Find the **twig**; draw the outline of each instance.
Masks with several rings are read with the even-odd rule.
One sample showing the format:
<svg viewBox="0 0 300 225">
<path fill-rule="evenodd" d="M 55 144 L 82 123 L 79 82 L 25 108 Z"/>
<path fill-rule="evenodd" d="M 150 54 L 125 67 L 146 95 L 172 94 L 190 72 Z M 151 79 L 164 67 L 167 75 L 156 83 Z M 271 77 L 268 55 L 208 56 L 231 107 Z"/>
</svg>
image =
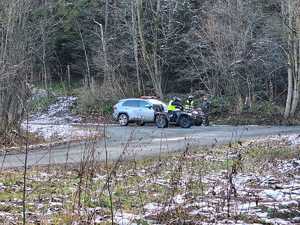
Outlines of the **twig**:
<svg viewBox="0 0 300 225">
<path fill-rule="evenodd" d="M 25 155 L 24 171 L 23 176 L 23 225 L 26 225 L 26 186 L 27 170 L 28 154 L 29 132 L 29 122 L 28 113 L 26 109 L 26 136 Z"/>
</svg>

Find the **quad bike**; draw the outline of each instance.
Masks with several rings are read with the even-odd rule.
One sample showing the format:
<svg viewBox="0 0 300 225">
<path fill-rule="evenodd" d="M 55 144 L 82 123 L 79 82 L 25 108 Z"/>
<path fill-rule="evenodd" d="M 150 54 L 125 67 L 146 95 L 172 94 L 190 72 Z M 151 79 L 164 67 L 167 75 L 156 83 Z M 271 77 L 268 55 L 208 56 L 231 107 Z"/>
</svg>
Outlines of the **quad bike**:
<svg viewBox="0 0 300 225">
<path fill-rule="evenodd" d="M 187 113 L 191 114 L 193 120 L 193 124 L 196 126 L 201 126 L 203 124 L 204 114 L 201 108 L 196 108 L 194 109 L 186 110 Z"/>
<path fill-rule="evenodd" d="M 193 124 L 196 126 L 201 126 L 203 124 L 205 126 L 209 126 L 208 114 L 203 112 L 204 111 L 200 108 L 196 108 L 194 109 L 186 110 L 187 113 L 191 114 L 192 120 L 193 118 Z"/>
<path fill-rule="evenodd" d="M 157 112 L 155 119 L 156 126 L 159 128 L 166 128 L 171 124 L 173 124 L 181 127 L 182 128 L 190 128 L 193 124 L 193 120 L 190 113 L 185 112 L 180 110 L 172 112 L 165 113 L 167 112 Z"/>
</svg>

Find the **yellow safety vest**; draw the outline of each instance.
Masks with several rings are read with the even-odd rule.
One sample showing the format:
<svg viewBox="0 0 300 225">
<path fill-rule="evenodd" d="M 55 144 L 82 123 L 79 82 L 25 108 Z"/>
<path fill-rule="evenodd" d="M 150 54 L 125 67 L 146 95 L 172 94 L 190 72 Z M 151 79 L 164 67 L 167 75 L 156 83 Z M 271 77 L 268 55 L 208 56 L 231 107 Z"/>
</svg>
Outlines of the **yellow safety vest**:
<svg viewBox="0 0 300 225">
<path fill-rule="evenodd" d="M 168 105 L 168 111 L 175 111 L 176 110 L 176 106 L 175 106 L 171 104 L 175 101 L 171 100 Z"/>
<path fill-rule="evenodd" d="M 191 101 L 191 102 L 188 100 L 187 100 L 185 105 L 184 108 L 188 110 L 189 109 L 193 109 L 194 105 L 194 101 Z"/>
</svg>

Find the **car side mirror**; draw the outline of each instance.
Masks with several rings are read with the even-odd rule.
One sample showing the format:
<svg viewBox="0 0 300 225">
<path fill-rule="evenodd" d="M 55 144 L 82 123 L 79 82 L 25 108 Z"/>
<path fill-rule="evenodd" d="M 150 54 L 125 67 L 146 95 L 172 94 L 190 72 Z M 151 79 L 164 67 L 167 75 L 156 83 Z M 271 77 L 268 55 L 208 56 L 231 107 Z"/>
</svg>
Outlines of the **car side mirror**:
<svg viewBox="0 0 300 225">
<path fill-rule="evenodd" d="M 152 105 L 148 104 L 144 106 L 147 107 L 145 108 L 152 109 Z"/>
</svg>

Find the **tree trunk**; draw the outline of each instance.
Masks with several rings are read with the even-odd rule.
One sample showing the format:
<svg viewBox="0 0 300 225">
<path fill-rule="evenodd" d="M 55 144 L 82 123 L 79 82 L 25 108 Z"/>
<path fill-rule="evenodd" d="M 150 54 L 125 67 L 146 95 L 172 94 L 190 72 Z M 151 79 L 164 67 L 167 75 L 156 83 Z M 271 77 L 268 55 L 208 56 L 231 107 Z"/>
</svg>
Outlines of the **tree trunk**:
<svg viewBox="0 0 300 225">
<path fill-rule="evenodd" d="M 138 90 L 138 94 L 140 95 L 142 94 L 141 81 L 139 70 L 139 65 L 138 48 L 138 39 L 136 31 L 136 18 L 135 13 L 134 4 L 133 0 L 132 1 L 131 5 L 132 21 L 132 34 L 134 50 L 135 64 L 136 68 L 137 86 Z"/>
<path fill-rule="evenodd" d="M 158 38 L 157 34 L 158 30 L 158 26 L 157 21 L 155 21 L 154 42 L 154 46 L 152 50 L 152 55 L 147 51 L 146 46 L 143 30 L 143 26 L 141 18 L 141 12 L 143 1 L 141 0 L 137 0 L 137 9 L 138 29 L 141 46 L 141 50 L 144 61 L 147 69 L 154 89 L 157 96 L 158 95 L 162 100 L 163 98 L 162 83 L 161 77 L 161 73 L 159 69 L 157 53 L 158 47 Z M 160 10 L 160 0 L 157 1 L 156 15 L 157 17 Z"/>
<path fill-rule="evenodd" d="M 300 14 L 296 19 L 296 31 L 294 45 L 294 88 L 292 105 L 291 109 L 290 116 L 294 117 L 296 112 L 299 101 L 299 97 L 300 79 L 300 70 L 299 72 L 300 66 Z"/>
<path fill-rule="evenodd" d="M 286 119 L 290 116 L 291 107 L 293 91 L 293 78 L 291 64 L 291 60 L 289 56 L 288 58 L 288 82 L 287 97 L 285 109 L 284 116 L 285 120 Z"/>
<path fill-rule="evenodd" d="M 84 52 L 86 67 L 85 82 L 85 86 L 88 88 L 92 87 L 91 86 L 91 77 L 89 61 L 87 53 L 87 51 L 85 43 L 81 29 L 80 25 L 78 24 L 80 23 L 77 23 L 78 31 L 80 36 L 82 47 L 82 48 Z"/>
<path fill-rule="evenodd" d="M 25 0 L 21 1 L 13 0 L 7 0 L 5 1 L 0 1 L 1 15 L 0 38 L 0 116 L 0 133 L 2 134 L 8 132 L 13 129 L 19 130 L 21 121 L 26 105 L 29 93 L 26 77 L 30 77 L 28 75 L 29 68 L 28 63 L 33 62 L 29 58 L 32 54 L 29 47 L 33 39 L 31 35 L 36 35 L 32 30 L 28 29 L 28 21 L 26 16 L 29 10 L 32 10 L 31 6 L 32 2 Z M 36 25 L 38 28 L 38 22 Z"/>
<path fill-rule="evenodd" d="M 154 74 L 156 82 L 156 91 L 160 98 L 163 99 L 162 83 L 161 68 L 159 68 L 160 65 L 159 60 L 158 51 L 160 47 L 159 46 L 158 40 L 159 26 L 160 21 L 159 20 L 161 4 L 160 6 L 160 0 L 157 0 L 156 14 L 155 29 L 155 38 L 154 43 L 153 58 L 154 70 Z"/>
<path fill-rule="evenodd" d="M 293 10 L 292 4 L 293 4 L 292 0 L 288 0 L 287 5 L 288 29 L 288 53 L 287 57 L 288 63 L 288 83 L 287 96 L 284 117 L 286 119 L 291 116 L 292 103 L 293 99 L 294 91 L 297 84 L 295 84 L 295 80 L 293 75 L 295 75 L 294 72 L 294 36 L 293 31 L 289 30 L 293 28 L 293 14 L 292 10 Z"/>
<path fill-rule="evenodd" d="M 102 49 L 104 57 L 104 82 L 103 80 L 104 85 L 112 88 L 112 82 L 111 77 L 109 72 L 109 68 L 107 56 L 106 42 L 105 40 L 103 28 L 102 24 L 101 24 L 95 20 L 93 21 L 99 26 L 101 35 Z"/>
<path fill-rule="evenodd" d="M 47 73 L 46 56 L 46 42 L 45 31 L 43 25 L 41 25 L 42 27 L 42 38 L 43 36 L 42 44 L 43 50 L 42 57 L 43 71 L 44 77 L 43 75 L 44 85 L 45 90 L 48 90 L 48 77 Z"/>
</svg>

